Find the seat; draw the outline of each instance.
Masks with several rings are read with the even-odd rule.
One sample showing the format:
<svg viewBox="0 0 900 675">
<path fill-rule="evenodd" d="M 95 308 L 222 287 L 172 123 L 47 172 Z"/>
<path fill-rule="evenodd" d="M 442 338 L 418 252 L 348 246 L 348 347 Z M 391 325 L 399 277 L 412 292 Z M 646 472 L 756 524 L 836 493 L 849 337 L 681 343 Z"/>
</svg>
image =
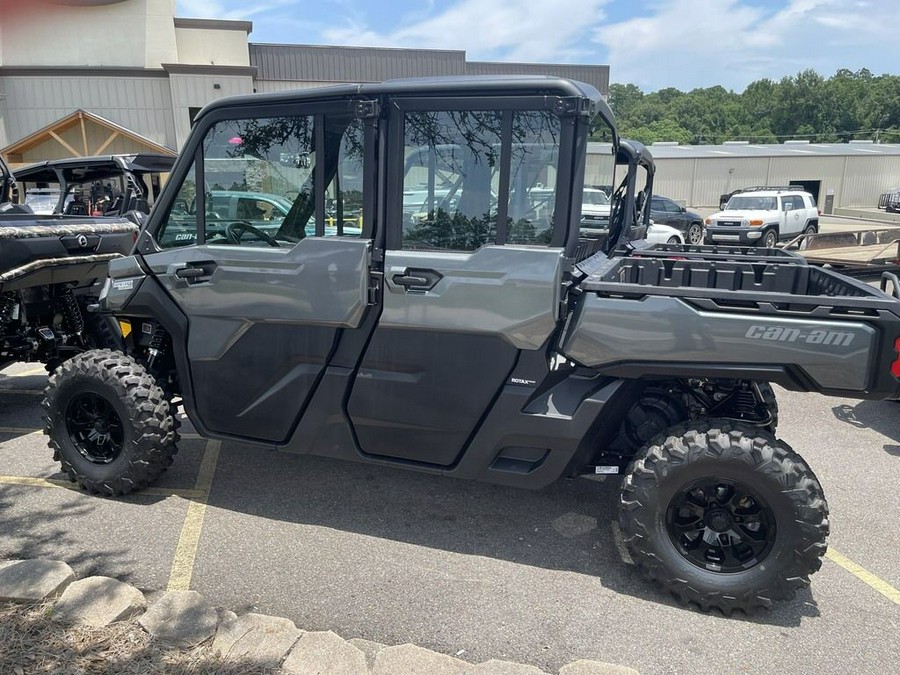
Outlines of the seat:
<svg viewBox="0 0 900 675">
<path fill-rule="evenodd" d="M 85 216 L 89 215 L 86 204 L 82 202 L 77 201 L 73 201 L 67 205 L 65 211 L 65 215 Z"/>
</svg>

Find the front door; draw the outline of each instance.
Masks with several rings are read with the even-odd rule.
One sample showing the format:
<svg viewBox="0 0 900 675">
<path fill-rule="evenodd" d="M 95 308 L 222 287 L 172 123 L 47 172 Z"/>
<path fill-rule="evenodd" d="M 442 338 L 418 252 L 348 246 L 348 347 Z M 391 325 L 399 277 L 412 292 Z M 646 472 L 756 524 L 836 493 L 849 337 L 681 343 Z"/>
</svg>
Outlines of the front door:
<svg viewBox="0 0 900 675">
<path fill-rule="evenodd" d="M 451 99 L 396 99 L 390 107 L 388 145 L 387 244 L 385 253 L 383 307 L 348 397 L 347 410 L 363 454 L 448 467 L 456 461 L 508 378 L 522 350 L 537 350 L 545 344 L 559 322 L 566 219 L 574 191 L 581 200 L 581 184 L 573 191 L 572 181 L 556 180 L 571 153 L 561 152 L 573 138 L 572 121 L 556 116 L 542 98 L 485 101 L 483 109 L 460 110 Z"/>
<path fill-rule="evenodd" d="M 185 152 L 194 154 L 194 162 L 172 177 L 181 186 L 149 229 L 160 250 L 144 256 L 155 275 L 189 318 L 187 348 L 197 413 L 203 425 L 212 433 L 277 443 L 286 440 L 315 389 L 343 332 L 359 327 L 367 310 L 372 244 L 367 227 L 343 227 L 343 219 L 354 224 L 364 223 L 364 152 L 374 146 L 374 136 L 364 132 L 363 122 L 355 118 L 350 100 L 331 103 L 299 105 L 259 112 L 257 108 L 216 110 L 200 120 Z M 259 211 L 237 213 L 232 204 L 244 204 Z M 288 204 L 287 209 L 261 209 L 260 204 Z M 336 226 L 334 213 L 343 214 Z"/>
</svg>

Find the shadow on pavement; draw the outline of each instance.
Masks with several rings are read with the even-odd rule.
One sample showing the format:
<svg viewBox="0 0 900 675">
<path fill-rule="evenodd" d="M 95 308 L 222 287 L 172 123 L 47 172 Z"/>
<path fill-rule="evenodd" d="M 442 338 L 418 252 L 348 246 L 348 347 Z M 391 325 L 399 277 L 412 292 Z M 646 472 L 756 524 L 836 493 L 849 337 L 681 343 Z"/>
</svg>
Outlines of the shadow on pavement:
<svg viewBox="0 0 900 675">
<path fill-rule="evenodd" d="M 564 480 L 539 491 L 529 491 L 336 460 L 261 451 L 228 443 L 222 449 L 209 506 L 272 520 L 323 527 L 458 553 L 481 556 L 537 567 L 594 576 L 608 589 L 645 600 L 679 607 L 673 599 L 643 579 L 625 551 L 617 521 L 620 480 L 613 477 L 602 482 L 591 479 Z M 776 604 L 776 609 L 748 616 L 736 611 L 733 619 L 782 626 L 798 626 L 802 618 L 820 615 L 809 589 L 804 589 L 793 602 Z"/>
<path fill-rule="evenodd" d="M 833 407 L 832 411 L 836 419 L 857 428 L 871 429 L 895 441 L 900 442 L 900 402 L 863 400 L 854 405 L 844 404 Z M 887 453 L 896 456 L 900 456 L 900 445 L 890 444 L 885 444 L 884 449 Z"/>
</svg>

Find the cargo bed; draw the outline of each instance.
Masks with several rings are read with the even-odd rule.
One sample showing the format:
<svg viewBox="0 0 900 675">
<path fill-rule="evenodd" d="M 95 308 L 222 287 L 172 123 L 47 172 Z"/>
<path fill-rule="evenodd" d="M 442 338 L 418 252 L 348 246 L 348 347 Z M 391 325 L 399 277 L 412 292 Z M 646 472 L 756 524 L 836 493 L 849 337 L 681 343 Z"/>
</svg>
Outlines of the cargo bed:
<svg viewBox="0 0 900 675">
<path fill-rule="evenodd" d="M 876 288 L 828 269 L 810 265 L 797 255 L 771 248 L 758 256 L 749 251 L 676 247 L 668 250 L 652 247 L 627 256 L 593 262 L 591 273 L 578 284 L 582 292 L 562 340 L 562 351 L 575 362 L 620 377 L 673 376 L 728 377 L 777 382 L 791 389 L 870 398 L 895 398 L 900 396 L 900 380 L 890 373 L 898 355 L 893 344 L 900 334 L 900 302 Z"/>
</svg>

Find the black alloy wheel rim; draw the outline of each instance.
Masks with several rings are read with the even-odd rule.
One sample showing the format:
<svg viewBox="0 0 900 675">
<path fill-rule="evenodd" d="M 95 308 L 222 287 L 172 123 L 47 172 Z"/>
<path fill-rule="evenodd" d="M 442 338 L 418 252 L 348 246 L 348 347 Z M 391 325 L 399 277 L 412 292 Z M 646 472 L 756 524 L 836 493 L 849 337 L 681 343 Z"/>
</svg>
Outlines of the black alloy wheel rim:
<svg viewBox="0 0 900 675">
<path fill-rule="evenodd" d="M 121 454 L 124 438 L 124 428 L 120 417 L 110 402 L 98 394 L 91 392 L 82 392 L 72 398 L 66 409 L 66 425 L 70 440 L 81 456 L 91 463 L 104 465 L 112 462 Z"/>
<path fill-rule="evenodd" d="M 680 554 L 692 564 L 702 569 L 719 573 L 734 573 L 746 571 L 762 562 L 772 550 L 776 537 L 776 525 L 773 512 L 766 502 L 746 486 L 736 481 L 712 477 L 690 483 L 674 495 L 667 510 L 666 525 L 668 535 Z"/>
</svg>

